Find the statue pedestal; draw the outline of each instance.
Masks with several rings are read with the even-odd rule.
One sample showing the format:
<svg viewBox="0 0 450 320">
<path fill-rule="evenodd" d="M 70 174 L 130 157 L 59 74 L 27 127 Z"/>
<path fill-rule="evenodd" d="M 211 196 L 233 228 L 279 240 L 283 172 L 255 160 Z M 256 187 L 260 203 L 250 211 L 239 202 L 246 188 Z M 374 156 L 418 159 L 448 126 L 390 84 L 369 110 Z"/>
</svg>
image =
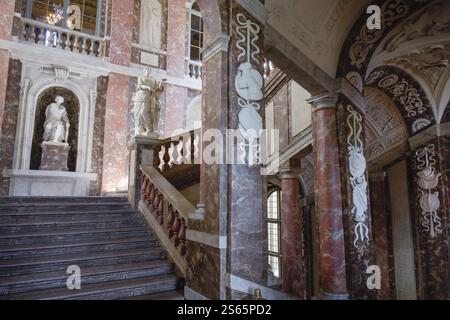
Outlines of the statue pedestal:
<svg viewBox="0 0 450 320">
<path fill-rule="evenodd" d="M 42 152 L 41 163 L 39 170 L 48 171 L 68 171 L 68 160 L 69 152 L 71 148 L 68 144 L 60 144 L 48 142 L 41 143 Z"/>
</svg>

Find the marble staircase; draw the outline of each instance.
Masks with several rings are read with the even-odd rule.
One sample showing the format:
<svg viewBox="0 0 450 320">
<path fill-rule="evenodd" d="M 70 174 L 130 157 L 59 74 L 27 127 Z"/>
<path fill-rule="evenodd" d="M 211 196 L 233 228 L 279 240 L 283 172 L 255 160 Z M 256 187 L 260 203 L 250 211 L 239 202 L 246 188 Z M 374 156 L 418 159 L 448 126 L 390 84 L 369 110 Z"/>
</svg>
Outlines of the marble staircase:
<svg viewBox="0 0 450 320">
<path fill-rule="evenodd" d="M 139 300 L 174 300 L 183 299 L 180 289 L 183 283 L 175 274 L 173 263 L 168 261 L 159 241 L 136 213 L 132 211 L 127 199 L 122 197 L 98 197 L 76 198 L 0 198 L 0 300 L 110 300 L 134 299 Z M 69 266 L 78 266 L 81 270 L 81 290 L 71 290 L 67 289 L 67 281 L 70 275 L 66 272 Z"/>
</svg>

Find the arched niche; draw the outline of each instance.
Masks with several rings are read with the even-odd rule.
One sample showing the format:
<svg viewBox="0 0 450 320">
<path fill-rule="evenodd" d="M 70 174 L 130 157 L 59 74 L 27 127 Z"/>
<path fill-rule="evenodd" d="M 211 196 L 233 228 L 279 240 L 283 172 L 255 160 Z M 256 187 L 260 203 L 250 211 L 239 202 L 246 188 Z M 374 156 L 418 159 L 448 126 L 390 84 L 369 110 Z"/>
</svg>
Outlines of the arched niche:
<svg viewBox="0 0 450 320">
<path fill-rule="evenodd" d="M 69 137 L 68 142 L 71 148 L 69 154 L 68 167 L 70 172 L 76 172 L 77 162 L 78 136 L 80 108 L 80 102 L 76 95 L 68 89 L 61 87 L 50 87 L 42 92 L 38 97 L 37 100 L 35 116 L 33 137 L 30 160 L 30 170 L 39 170 L 41 163 L 41 153 L 42 155 L 41 145 L 43 141 L 44 125 L 46 118 L 46 112 L 47 106 L 54 102 L 56 96 L 60 96 L 64 98 L 64 102 L 63 104 L 66 109 L 70 123 Z"/>
</svg>

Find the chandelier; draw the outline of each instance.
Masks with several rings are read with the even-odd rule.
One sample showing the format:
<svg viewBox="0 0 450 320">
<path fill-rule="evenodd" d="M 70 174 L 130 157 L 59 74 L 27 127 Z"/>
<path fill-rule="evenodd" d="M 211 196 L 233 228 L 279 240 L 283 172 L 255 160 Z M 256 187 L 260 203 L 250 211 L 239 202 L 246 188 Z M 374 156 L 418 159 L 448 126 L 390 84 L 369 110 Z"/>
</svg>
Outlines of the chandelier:
<svg viewBox="0 0 450 320">
<path fill-rule="evenodd" d="M 61 5 L 53 4 L 53 12 L 50 12 L 47 17 L 47 22 L 52 25 L 55 25 L 63 19 L 64 10 L 62 6 Z"/>
</svg>

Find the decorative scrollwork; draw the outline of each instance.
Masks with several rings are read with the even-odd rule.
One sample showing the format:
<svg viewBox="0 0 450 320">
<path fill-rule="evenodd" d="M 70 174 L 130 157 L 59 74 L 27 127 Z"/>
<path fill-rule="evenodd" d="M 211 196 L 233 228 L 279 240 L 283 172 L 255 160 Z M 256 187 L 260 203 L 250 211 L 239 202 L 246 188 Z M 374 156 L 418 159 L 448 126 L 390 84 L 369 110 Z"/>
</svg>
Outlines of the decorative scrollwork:
<svg viewBox="0 0 450 320">
<path fill-rule="evenodd" d="M 435 167 L 437 162 L 435 158 L 436 154 L 436 148 L 434 144 L 431 144 L 426 147 L 417 151 L 416 153 L 417 165 L 417 170 L 420 170 L 417 174 L 417 183 L 420 192 L 419 201 L 420 207 L 422 211 L 422 220 L 421 224 L 424 229 L 424 231 L 429 233 L 431 238 L 435 238 L 438 234 L 442 233 L 442 224 L 441 219 L 438 214 L 438 212 L 441 206 L 439 195 L 439 191 L 432 191 L 438 187 L 441 174 L 437 172 Z"/>
<path fill-rule="evenodd" d="M 362 117 L 351 105 L 347 105 L 347 110 L 349 114 L 347 118 L 347 123 L 349 130 L 349 134 L 347 139 L 349 154 L 348 159 L 350 176 L 349 178 L 352 189 L 352 199 L 353 207 L 351 211 L 355 224 L 354 230 L 355 238 L 353 244 L 361 253 L 370 240 L 369 235 L 369 229 L 367 225 L 367 217 L 368 205 L 366 172 L 367 164 L 364 154 L 364 143 L 361 135 L 363 130 Z"/>
</svg>

